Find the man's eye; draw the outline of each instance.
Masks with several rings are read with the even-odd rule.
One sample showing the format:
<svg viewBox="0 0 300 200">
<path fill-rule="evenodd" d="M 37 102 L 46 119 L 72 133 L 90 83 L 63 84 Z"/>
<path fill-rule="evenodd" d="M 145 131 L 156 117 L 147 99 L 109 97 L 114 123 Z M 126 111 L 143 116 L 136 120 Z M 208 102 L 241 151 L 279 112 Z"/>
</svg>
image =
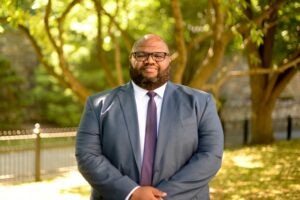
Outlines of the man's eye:
<svg viewBox="0 0 300 200">
<path fill-rule="evenodd" d="M 147 56 L 146 54 L 136 54 L 136 57 L 141 58 L 143 58 Z"/>
<path fill-rule="evenodd" d="M 165 54 L 161 53 L 156 53 L 152 55 L 155 57 L 158 58 L 164 58 Z"/>
</svg>

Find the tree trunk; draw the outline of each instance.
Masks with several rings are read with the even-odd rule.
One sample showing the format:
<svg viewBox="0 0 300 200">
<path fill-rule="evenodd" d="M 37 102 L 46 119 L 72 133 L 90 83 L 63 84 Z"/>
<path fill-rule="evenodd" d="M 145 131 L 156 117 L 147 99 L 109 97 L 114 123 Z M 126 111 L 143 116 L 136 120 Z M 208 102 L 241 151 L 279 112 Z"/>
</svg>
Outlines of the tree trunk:
<svg viewBox="0 0 300 200">
<path fill-rule="evenodd" d="M 172 10 L 175 21 L 175 35 L 176 47 L 179 55 L 176 62 L 176 65 L 173 66 L 172 71 L 172 80 L 176 83 L 182 83 L 182 79 L 184 72 L 186 68 L 187 58 L 187 51 L 185 42 L 184 31 L 185 27 L 184 26 L 184 21 L 182 17 L 181 9 L 180 8 L 180 4 L 178 0 L 172 0 L 171 3 Z"/>
<path fill-rule="evenodd" d="M 251 129 L 251 137 L 252 135 L 251 144 L 268 144 L 274 141 L 273 135 L 272 112 L 276 101 L 276 97 L 268 94 L 267 89 L 270 85 L 270 83 L 268 75 L 255 75 L 250 77 L 251 97 L 251 120 L 252 124 Z M 248 64 L 250 69 L 256 69 L 261 68 L 260 63 L 264 63 L 262 57 L 257 49 L 255 44 L 248 45 Z M 259 58 L 259 62 L 254 62 L 253 57 Z"/>
<path fill-rule="evenodd" d="M 273 107 L 269 105 L 262 105 L 256 106 L 258 105 L 252 105 L 251 122 L 252 122 L 251 131 L 252 140 L 251 138 L 251 144 L 268 144 L 273 142 L 274 140 L 273 134 L 273 130 L 272 115 Z"/>
</svg>

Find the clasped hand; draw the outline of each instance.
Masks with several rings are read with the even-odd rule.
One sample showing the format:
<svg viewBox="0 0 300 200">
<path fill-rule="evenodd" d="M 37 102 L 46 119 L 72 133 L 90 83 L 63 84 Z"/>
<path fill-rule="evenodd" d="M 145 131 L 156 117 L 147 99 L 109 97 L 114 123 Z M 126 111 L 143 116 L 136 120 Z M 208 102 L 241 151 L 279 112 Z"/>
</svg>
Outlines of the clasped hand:
<svg viewBox="0 0 300 200">
<path fill-rule="evenodd" d="M 163 198 L 167 196 L 167 193 L 161 191 L 153 187 L 149 186 L 142 186 L 138 188 L 131 194 L 130 200 L 163 200 Z"/>
</svg>

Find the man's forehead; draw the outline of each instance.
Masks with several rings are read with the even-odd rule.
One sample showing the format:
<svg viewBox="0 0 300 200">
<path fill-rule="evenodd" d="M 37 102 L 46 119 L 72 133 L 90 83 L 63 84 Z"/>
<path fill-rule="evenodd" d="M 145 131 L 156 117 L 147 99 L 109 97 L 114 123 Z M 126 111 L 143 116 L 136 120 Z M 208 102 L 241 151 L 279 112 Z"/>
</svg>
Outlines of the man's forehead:
<svg viewBox="0 0 300 200">
<path fill-rule="evenodd" d="M 142 42 L 136 45 L 136 47 L 165 47 L 166 45 L 164 42 L 160 41 L 146 41 Z"/>
<path fill-rule="evenodd" d="M 165 51 L 168 51 L 168 47 L 165 42 L 160 39 L 156 38 L 148 38 L 150 39 L 141 40 L 135 44 L 133 48 L 134 50 L 142 48 L 159 48 Z"/>
</svg>

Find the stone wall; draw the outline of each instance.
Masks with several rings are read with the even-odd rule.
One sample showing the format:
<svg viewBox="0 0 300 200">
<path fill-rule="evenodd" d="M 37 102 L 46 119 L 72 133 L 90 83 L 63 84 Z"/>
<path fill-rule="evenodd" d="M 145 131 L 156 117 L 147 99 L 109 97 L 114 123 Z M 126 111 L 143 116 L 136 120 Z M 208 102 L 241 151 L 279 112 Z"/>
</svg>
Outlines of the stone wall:
<svg viewBox="0 0 300 200">
<path fill-rule="evenodd" d="M 18 74 L 22 76 L 25 80 L 25 86 L 27 87 L 31 87 L 31 83 L 34 83 L 31 80 L 34 70 L 38 64 L 38 61 L 36 55 L 32 46 L 29 40 L 23 34 L 18 31 L 11 30 L 9 31 L 5 31 L 4 33 L 0 33 L 0 55 L 7 59 L 11 62 L 11 66 L 15 69 Z"/>
<path fill-rule="evenodd" d="M 225 101 L 221 114 L 224 119 L 233 120 L 238 120 L 248 118 L 249 120 L 251 113 L 250 106 L 251 106 L 249 81 L 249 77 L 239 77 L 237 78 L 233 78 L 227 81 L 220 91 L 221 97 Z M 298 72 L 284 90 L 277 101 L 275 108 L 273 112 L 273 118 L 284 118 L 290 115 L 296 117 L 300 117 L 300 73 Z M 246 61 L 240 58 L 240 61 L 234 69 L 235 70 L 246 70 L 247 68 Z"/>
</svg>

